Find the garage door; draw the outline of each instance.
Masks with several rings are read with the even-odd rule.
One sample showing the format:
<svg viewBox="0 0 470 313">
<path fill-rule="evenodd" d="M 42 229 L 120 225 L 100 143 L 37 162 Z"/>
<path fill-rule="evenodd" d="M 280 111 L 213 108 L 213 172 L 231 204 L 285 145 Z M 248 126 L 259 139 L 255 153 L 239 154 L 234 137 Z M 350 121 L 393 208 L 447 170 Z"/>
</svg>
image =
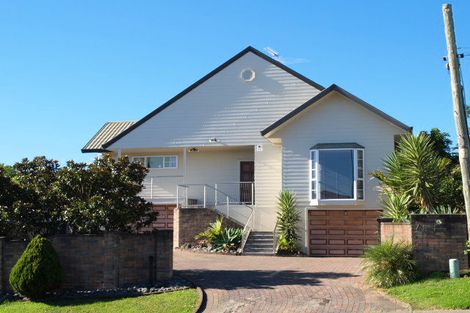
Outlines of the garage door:
<svg viewBox="0 0 470 313">
<path fill-rule="evenodd" d="M 361 256 L 368 245 L 378 244 L 379 228 L 377 220 L 381 211 L 369 210 L 309 210 L 309 243 L 311 256 Z"/>
</svg>

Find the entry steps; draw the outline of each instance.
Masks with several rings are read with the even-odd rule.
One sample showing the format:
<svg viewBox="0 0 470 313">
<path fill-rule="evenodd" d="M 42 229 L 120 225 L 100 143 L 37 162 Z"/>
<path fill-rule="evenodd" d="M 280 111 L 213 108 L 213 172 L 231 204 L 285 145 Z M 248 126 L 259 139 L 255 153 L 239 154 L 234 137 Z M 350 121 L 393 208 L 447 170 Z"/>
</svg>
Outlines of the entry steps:
<svg viewBox="0 0 470 313">
<path fill-rule="evenodd" d="M 273 247 L 274 243 L 273 233 L 266 231 L 251 231 L 244 248 L 243 255 L 274 255 Z"/>
</svg>

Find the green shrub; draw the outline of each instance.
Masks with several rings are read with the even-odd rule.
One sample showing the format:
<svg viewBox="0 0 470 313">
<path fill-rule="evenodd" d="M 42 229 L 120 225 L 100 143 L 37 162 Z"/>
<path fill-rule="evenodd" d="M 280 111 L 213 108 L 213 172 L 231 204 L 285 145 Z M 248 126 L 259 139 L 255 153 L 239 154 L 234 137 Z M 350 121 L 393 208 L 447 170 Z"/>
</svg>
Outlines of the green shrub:
<svg viewBox="0 0 470 313">
<path fill-rule="evenodd" d="M 368 248 L 365 253 L 363 266 L 366 272 L 366 278 L 369 283 L 375 286 L 383 288 L 389 288 L 398 285 L 406 284 L 411 282 L 416 278 L 417 274 L 416 264 L 413 259 L 412 246 L 403 242 L 396 243 L 390 240 L 391 241 L 386 241 L 379 245 Z"/>
<path fill-rule="evenodd" d="M 223 251 L 227 252 L 231 251 L 236 250 L 240 247 L 241 243 L 243 230 L 239 228 L 225 228 L 223 224 L 223 217 L 218 216 L 215 222 L 209 224 L 209 226 L 207 230 L 195 236 L 195 239 L 200 239 L 205 240 L 212 245 L 214 250 L 219 251 Z"/>
<path fill-rule="evenodd" d="M 223 225 L 223 217 L 219 216 L 218 216 L 215 222 L 209 224 L 209 226 L 207 230 L 203 232 L 196 235 L 194 239 L 201 239 L 206 240 L 210 243 L 214 243 L 213 242 L 217 237 L 221 236 L 224 230 Z"/>
<path fill-rule="evenodd" d="M 296 207 L 296 203 L 295 194 L 291 192 L 287 191 L 282 191 L 278 198 L 277 227 L 277 231 L 279 232 L 278 249 L 278 253 L 282 254 L 286 253 L 290 254 L 299 252 L 298 242 L 299 236 L 297 233 L 297 225 L 300 220 L 300 214 Z"/>
<path fill-rule="evenodd" d="M 61 284 L 63 280 L 63 273 L 58 256 L 50 241 L 44 237 L 38 235 L 32 239 L 10 273 L 10 284 L 15 291 L 31 299 L 40 299 L 44 297 L 47 292 L 57 289 Z"/>
<path fill-rule="evenodd" d="M 242 235 L 243 231 L 241 228 L 226 228 L 221 235 L 215 238 L 213 243 L 215 251 L 223 251 L 227 252 L 232 251 L 236 251 L 240 247 L 242 239 Z"/>
<path fill-rule="evenodd" d="M 393 222 L 410 222 L 410 213 L 408 208 L 411 203 L 411 197 L 406 194 L 398 194 L 394 192 L 388 191 L 390 192 L 385 192 L 386 198 L 383 203 L 384 211 L 383 217 L 393 218 Z"/>
</svg>

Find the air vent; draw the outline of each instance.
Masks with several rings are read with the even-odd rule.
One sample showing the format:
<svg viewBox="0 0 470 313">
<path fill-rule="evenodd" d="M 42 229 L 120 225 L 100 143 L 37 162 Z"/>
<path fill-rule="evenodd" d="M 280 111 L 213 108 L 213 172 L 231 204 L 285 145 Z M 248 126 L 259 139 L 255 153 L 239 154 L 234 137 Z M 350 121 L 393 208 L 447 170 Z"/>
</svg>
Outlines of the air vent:
<svg viewBox="0 0 470 313">
<path fill-rule="evenodd" d="M 246 82 L 250 82 L 254 80 L 255 78 L 255 73 L 252 69 L 248 68 L 243 70 L 242 71 L 240 75 L 241 79 Z"/>
</svg>

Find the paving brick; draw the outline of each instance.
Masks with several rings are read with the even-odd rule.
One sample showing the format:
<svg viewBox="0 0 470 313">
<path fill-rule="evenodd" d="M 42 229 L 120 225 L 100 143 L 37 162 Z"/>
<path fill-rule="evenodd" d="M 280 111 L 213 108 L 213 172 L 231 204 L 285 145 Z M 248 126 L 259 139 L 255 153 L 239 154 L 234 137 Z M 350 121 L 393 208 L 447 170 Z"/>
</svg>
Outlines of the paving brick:
<svg viewBox="0 0 470 313">
<path fill-rule="evenodd" d="M 207 302 L 203 312 L 212 313 L 227 313 L 231 312 L 244 313 L 277 313 L 316 312 L 321 313 L 410 312 L 408 307 L 370 289 L 364 285 L 361 270 L 361 258 L 330 258 L 253 256 L 234 256 L 194 253 L 176 250 L 174 255 L 175 267 L 177 274 L 187 277 L 203 288 L 207 296 Z"/>
</svg>

